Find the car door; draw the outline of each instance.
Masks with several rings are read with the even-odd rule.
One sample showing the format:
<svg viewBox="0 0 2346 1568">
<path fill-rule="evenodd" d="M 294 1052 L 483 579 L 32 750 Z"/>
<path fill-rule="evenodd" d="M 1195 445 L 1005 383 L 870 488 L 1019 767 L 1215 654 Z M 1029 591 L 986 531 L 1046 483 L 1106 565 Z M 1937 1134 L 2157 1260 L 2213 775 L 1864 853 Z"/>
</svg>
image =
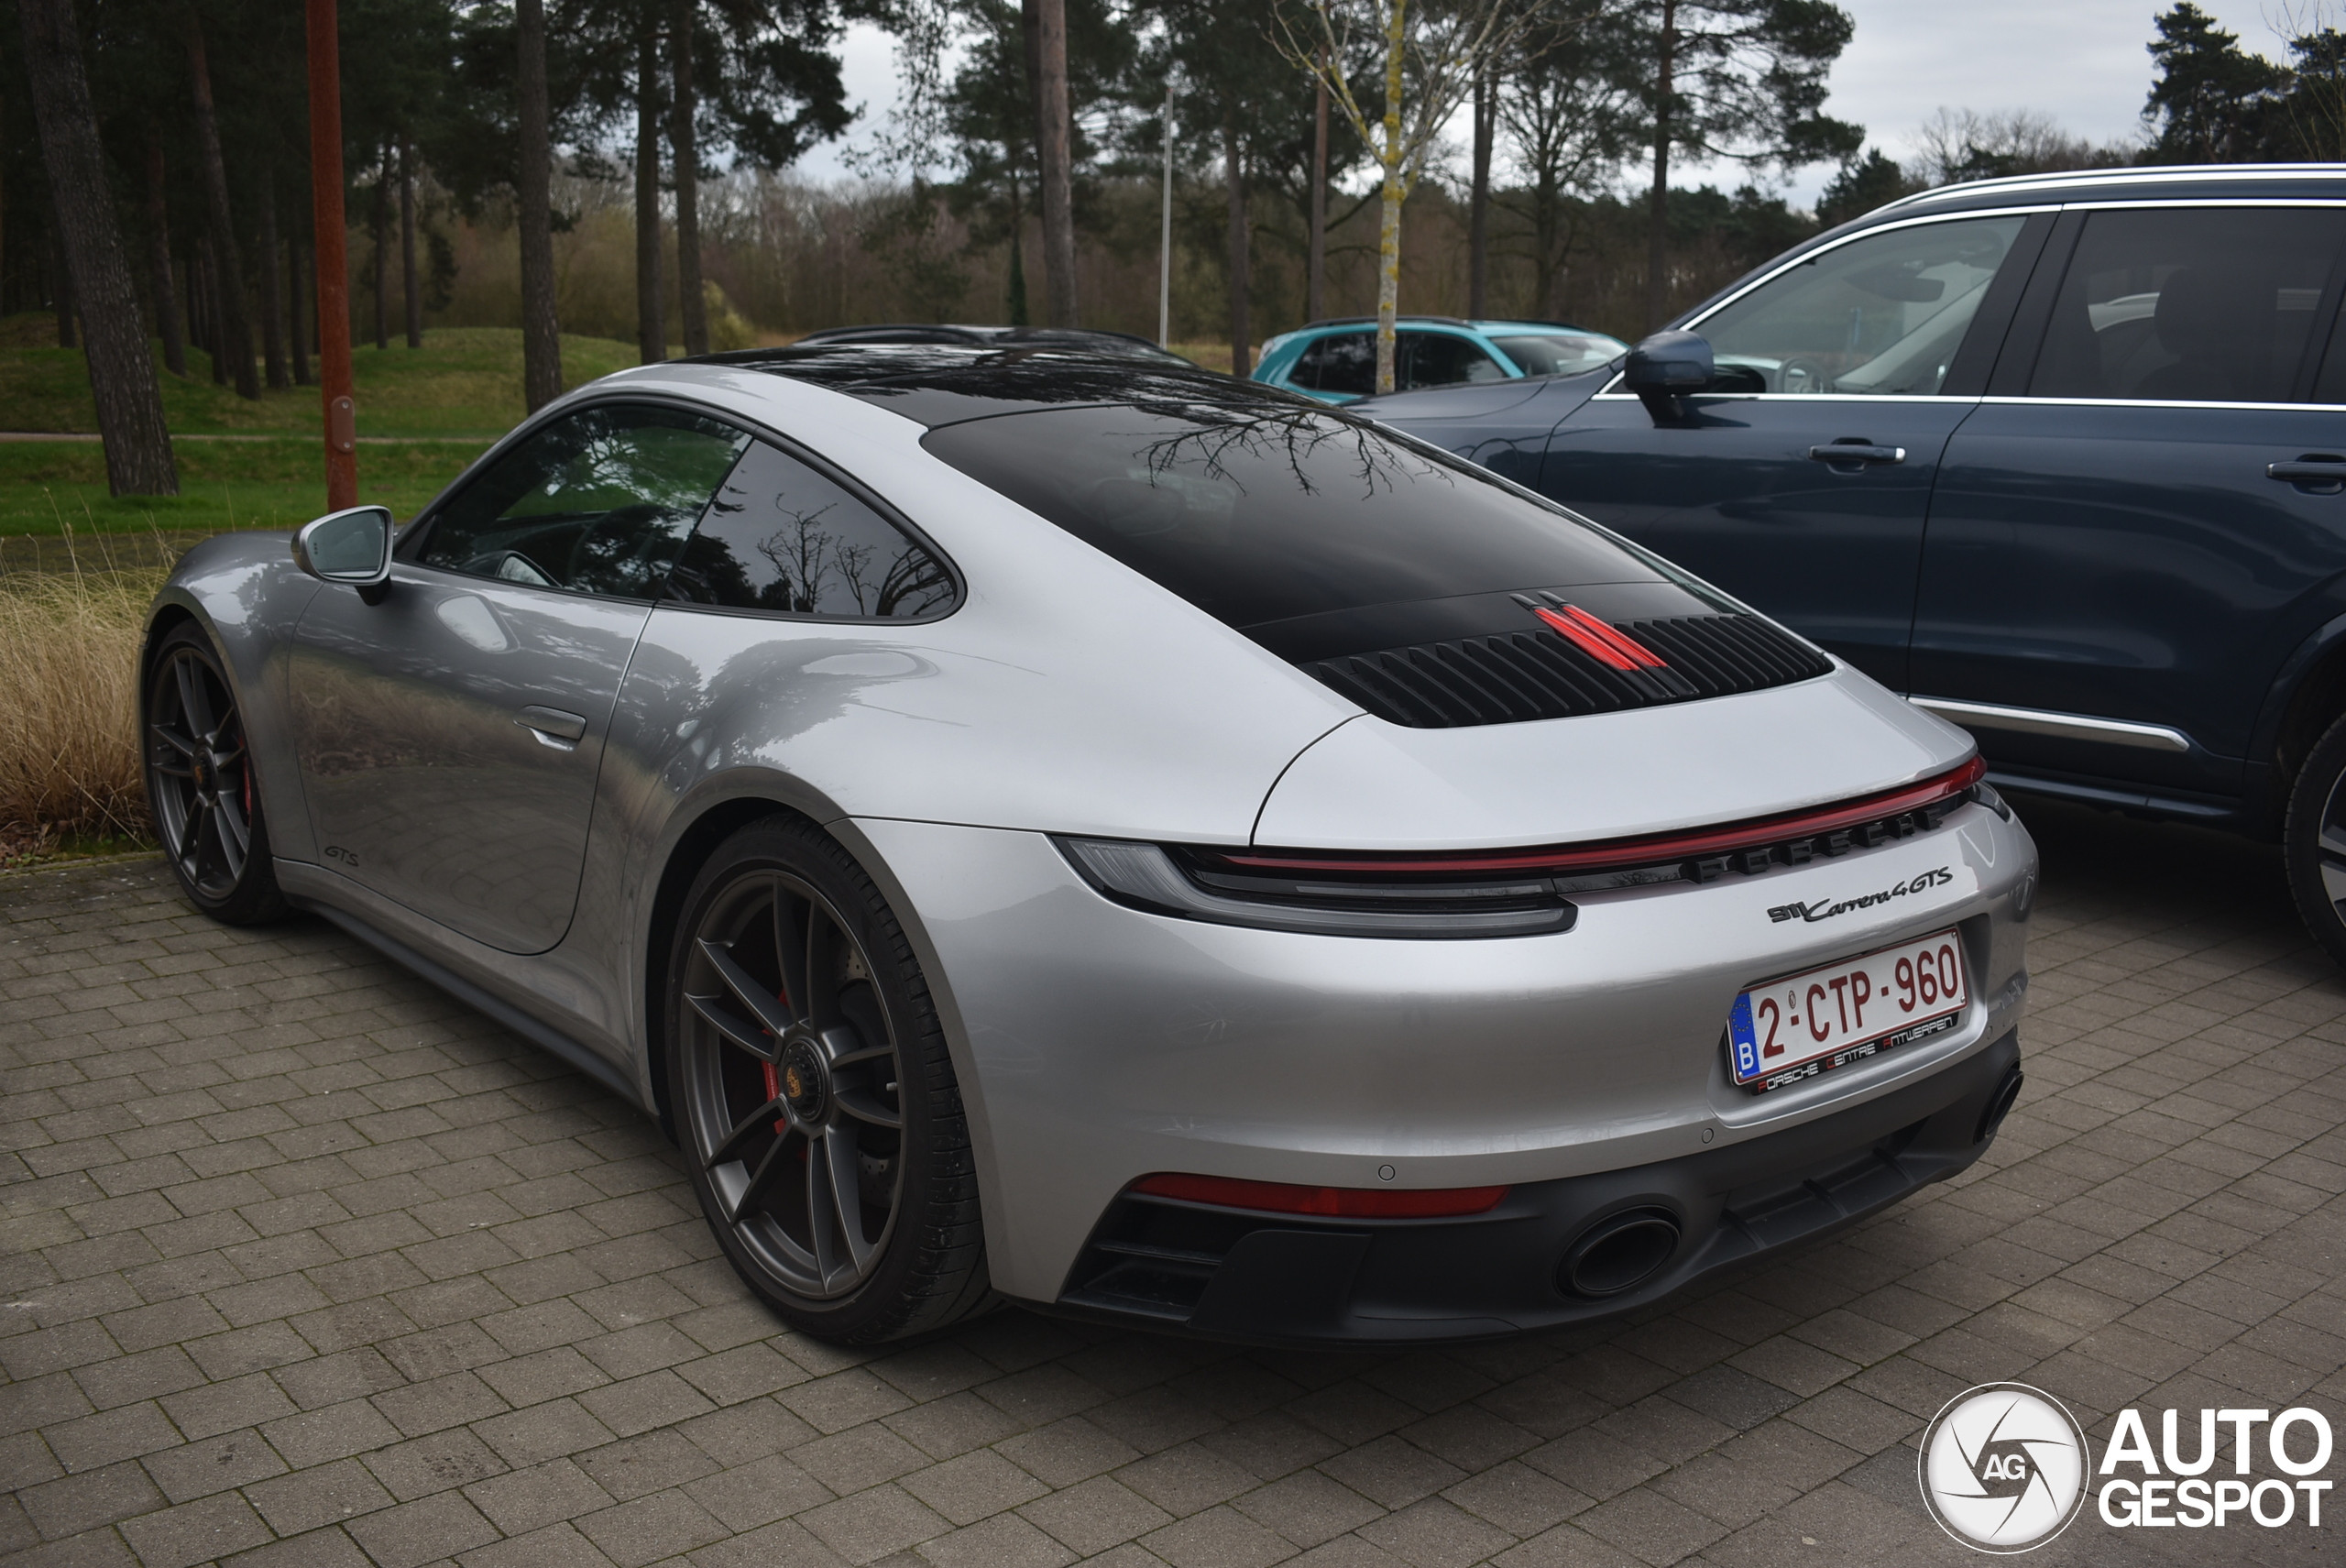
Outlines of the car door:
<svg viewBox="0 0 2346 1568">
<path fill-rule="evenodd" d="M 2221 794 L 2236 792 L 2257 710 L 2283 658 L 2336 609 L 2311 592 L 2346 571 L 2346 356 L 2324 352 L 2346 262 L 2346 210 L 2336 206 L 2131 203 L 2066 214 L 1982 406 L 1949 444 L 1928 523 L 1912 657 L 1912 692 L 1976 730 L 1990 759 L 2008 766 Z"/>
<path fill-rule="evenodd" d="M 1774 616 L 1876 678 L 1902 690 L 1926 506 L 1946 440 L 1975 408 L 1986 369 L 1968 377 L 1972 338 L 2000 327 L 2051 217 L 2001 211 L 1879 227 L 1801 258 L 1689 324 L 1712 343 L 1718 372 L 1711 390 L 1689 400 L 1688 417 L 1658 422 L 1636 397 L 1617 389 L 1595 396 L 1551 433 L 1539 488 Z"/>
<path fill-rule="evenodd" d="M 289 667 L 289 703 L 306 804 L 326 861 L 368 888 L 467 937 L 514 953 L 542 952 L 562 939 L 576 904 L 597 776 L 613 702 L 655 595 L 705 507 L 749 440 L 742 432 L 690 411 L 652 404 L 597 404 L 554 421 L 499 455 L 444 503 L 403 545 L 380 603 L 333 587 L 316 595 L 298 627 Z"/>
</svg>

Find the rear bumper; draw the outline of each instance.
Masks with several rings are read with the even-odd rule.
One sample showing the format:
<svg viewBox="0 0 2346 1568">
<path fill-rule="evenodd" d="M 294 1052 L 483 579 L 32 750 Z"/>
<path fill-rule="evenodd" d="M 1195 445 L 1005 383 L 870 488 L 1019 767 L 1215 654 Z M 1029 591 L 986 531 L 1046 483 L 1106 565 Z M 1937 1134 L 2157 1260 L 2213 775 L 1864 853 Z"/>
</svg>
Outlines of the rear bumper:
<svg viewBox="0 0 2346 1568">
<path fill-rule="evenodd" d="M 1861 1104 L 1763 1136 L 1657 1163 L 1513 1187 L 1496 1210 L 1471 1218 L 1420 1221 L 1319 1221 L 1125 1194 L 1113 1202 L 1095 1228 L 1057 1301 L 1027 1304 L 1088 1319 L 1252 1343 L 1320 1345 L 1420 1343 L 1487 1338 L 1612 1316 L 1654 1301 L 1714 1273 L 1827 1234 L 1969 1166 L 1990 1144 L 2019 1068 L 2017 1033 L 2010 1033 L 1944 1069 Z M 1632 1287 L 1601 1297 L 1575 1291 L 1562 1277 L 1564 1259 L 1592 1230 L 1631 1212 L 1666 1216 L 1679 1234 L 1665 1260 Z"/>
</svg>

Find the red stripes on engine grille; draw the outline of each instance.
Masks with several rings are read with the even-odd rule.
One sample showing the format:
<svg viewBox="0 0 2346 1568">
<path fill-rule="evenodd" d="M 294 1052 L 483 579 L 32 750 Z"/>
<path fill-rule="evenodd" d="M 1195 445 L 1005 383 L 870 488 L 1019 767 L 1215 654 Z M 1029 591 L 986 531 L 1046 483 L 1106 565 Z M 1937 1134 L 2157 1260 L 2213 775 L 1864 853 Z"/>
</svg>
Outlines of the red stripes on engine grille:
<svg viewBox="0 0 2346 1568">
<path fill-rule="evenodd" d="M 1564 604 L 1560 610 L 1541 607 L 1533 609 L 1536 616 L 1586 653 L 1618 672 L 1666 668 L 1666 662 L 1629 636 L 1573 604 Z"/>
</svg>

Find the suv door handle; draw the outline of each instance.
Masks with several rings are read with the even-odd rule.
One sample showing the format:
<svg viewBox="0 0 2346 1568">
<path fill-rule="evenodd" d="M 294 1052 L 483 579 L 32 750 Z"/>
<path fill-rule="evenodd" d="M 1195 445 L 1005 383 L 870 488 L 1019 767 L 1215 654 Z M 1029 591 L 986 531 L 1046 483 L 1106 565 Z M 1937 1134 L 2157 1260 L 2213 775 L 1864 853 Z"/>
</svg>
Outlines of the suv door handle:
<svg viewBox="0 0 2346 1568">
<path fill-rule="evenodd" d="M 2346 489 L 2346 457 L 2319 454 L 2308 454 L 2295 461 L 2274 462 L 2266 466 L 2266 476 L 2274 480 L 2322 487 L 2313 493 L 2336 494 Z"/>
<path fill-rule="evenodd" d="M 1849 464 L 1896 464 L 1904 462 L 1907 455 L 1903 447 L 1848 442 L 1812 446 L 1807 454 L 1811 459 L 1834 465 Z"/>
<path fill-rule="evenodd" d="M 586 719 L 582 716 L 543 707 L 525 707 L 515 719 L 516 724 L 530 730 L 541 743 L 558 750 L 572 750 L 584 736 L 586 727 Z"/>
</svg>

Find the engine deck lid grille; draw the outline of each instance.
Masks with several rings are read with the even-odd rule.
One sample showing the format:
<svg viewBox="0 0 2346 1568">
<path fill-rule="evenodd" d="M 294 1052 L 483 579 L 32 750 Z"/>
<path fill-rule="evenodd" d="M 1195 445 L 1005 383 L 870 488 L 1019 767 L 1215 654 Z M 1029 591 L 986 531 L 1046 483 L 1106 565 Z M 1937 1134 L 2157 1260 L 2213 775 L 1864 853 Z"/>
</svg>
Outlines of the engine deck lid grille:
<svg viewBox="0 0 2346 1568">
<path fill-rule="evenodd" d="M 1528 612 L 1523 628 L 1299 662 L 1300 668 L 1381 719 L 1413 728 L 1449 728 L 1566 718 L 1734 695 L 1816 678 L 1833 668 L 1828 659 L 1760 617 L 1729 611 L 1617 621 L 1603 621 L 1552 591 L 1511 596 Z"/>
</svg>

